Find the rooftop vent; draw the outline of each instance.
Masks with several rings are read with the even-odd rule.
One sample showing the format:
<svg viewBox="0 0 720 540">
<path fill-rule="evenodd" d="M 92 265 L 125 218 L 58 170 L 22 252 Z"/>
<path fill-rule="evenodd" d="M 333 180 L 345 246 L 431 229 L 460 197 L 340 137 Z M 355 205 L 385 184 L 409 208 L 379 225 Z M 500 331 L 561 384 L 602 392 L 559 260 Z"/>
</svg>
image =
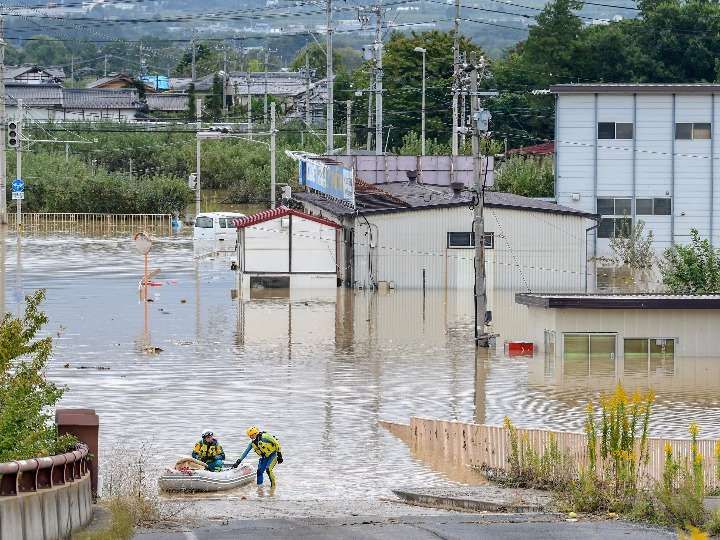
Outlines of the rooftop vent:
<svg viewBox="0 0 720 540">
<path fill-rule="evenodd" d="M 413 184 L 417 183 L 417 179 L 418 173 L 416 170 L 409 170 L 405 172 L 407 173 L 406 174 L 410 183 Z"/>
<path fill-rule="evenodd" d="M 462 192 L 465 187 L 464 183 L 462 182 L 451 182 L 450 185 L 451 188 L 453 193 L 453 198 L 460 198 L 462 194 Z"/>
</svg>

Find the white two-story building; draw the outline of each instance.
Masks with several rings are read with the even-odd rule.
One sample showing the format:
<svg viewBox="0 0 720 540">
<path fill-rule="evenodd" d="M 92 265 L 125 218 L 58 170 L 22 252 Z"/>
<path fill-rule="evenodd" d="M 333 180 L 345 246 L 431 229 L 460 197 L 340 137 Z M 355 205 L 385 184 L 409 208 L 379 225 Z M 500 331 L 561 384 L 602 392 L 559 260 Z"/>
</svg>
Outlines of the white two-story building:
<svg viewBox="0 0 720 540">
<path fill-rule="evenodd" d="M 720 84 L 569 84 L 550 87 L 556 98 L 556 172 L 555 193 L 558 204 L 601 215 L 600 225 L 590 238 L 590 252 L 600 255 L 609 252 L 609 238 L 626 230 L 628 225 L 641 220 L 654 235 L 656 251 L 661 251 L 675 243 L 686 243 L 694 227 L 703 238 L 710 238 L 716 246 L 720 244 L 720 150 L 716 128 L 720 119 Z"/>
</svg>

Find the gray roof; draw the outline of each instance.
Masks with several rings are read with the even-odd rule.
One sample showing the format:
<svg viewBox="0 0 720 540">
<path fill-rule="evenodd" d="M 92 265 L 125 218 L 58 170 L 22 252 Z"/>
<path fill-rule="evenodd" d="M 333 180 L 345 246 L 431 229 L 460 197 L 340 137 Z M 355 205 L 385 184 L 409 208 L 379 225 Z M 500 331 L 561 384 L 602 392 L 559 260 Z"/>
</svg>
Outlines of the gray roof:
<svg viewBox="0 0 720 540">
<path fill-rule="evenodd" d="M 18 98 L 23 100 L 23 106 L 34 107 L 61 107 L 63 100 L 63 89 L 61 85 L 53 83 L 45 84 L 15 84 L 9 83 L 5 85 L 6 94 L 5 99 L 5 104 L 16 106 Z"/>
<path fill-rule="evenodd" d="M 351 215 L 356 213 L 363 215 L 464 206 L 469 206 L 472 202 L 472 194 L 466 190 L 456 194 L 447 186 L 432 185 L 406 182 L 397 182 L 371 185 L 356 181 L 355 211 L 344 204 L 328 199 L 320 194 L 309 192 L 294 193 L 293 197 L 300 201 L 312 204 L 337 216 Z M 507 193 L 487 191 L 485 195 L 485 203 L 487 207 L 512 209 L 571 215 L 594 219 L 594 215 L 568 207 L 545 201 Z"/>
<path fill-rule="evenodd" d="M 666 94 L 703 94 L 720 93 L 720 84 L 696 83 L 675 84 L 655 83 L 645 83 L 641 84 L 625 83 L 584 83 L 580 84 L 566 84 L 552 85 L 549 90 L 553 93 L 560 94 L 579 93 L 583 94 L 590 93 L 606 93 L 624 94 L 643 93 Z"/>
<path fill-rule="evenodd" d="M 151 112 L 152 111 L 157 111 L 176 112 L 188 110 L 188 95 L 181 93 L 148 93 L 146 96 L 146 101 Z"/>
<path fill-rule="evenodd" d="M 137 91 L 133 89 L 70 89 L 65 88 L 63 91 L 63 104 L 66 109 L 136 109 L 139 100 Z"/>
<path fill-rule="evenodd" d="M 546 308 L 615 309 L 720 309 L 720 295 L 686 295 L 664 294 L 560 294 L 520 293 L 515 296 L 516 303 L 531 306 Z"/>
<path fill-rule="evenodd" d="M 57 66 L 48 66 L 46 67 L 30 64 L 25 65 L 11 66 L 4 66 L 4 78 L 6 81 L 15 79 L 28 72 L 33 71 L 43 71 L 49 76 L 47 77 L 61 80 L 65 78 L 64 68 Z"/>
<path fill-rule="evenodd" d="M 307 89 L 307 82 L 306 75 L 302 72 L 257 72 L 230 72 L 228 84 L 237 95 L 247 95 L 249 83 L 250 95 L 260 95 L 265 93 L 266 83 L 268 94 L 279 96 L 296 96 L 304 93 Z M 202 92 L 211 91 L 214 75 L 209 75 L 195 82 L 195 89 Z M 326 79 L 310 82 L 310 90 L 320 93 L 325 93 Z M 182 84 L 178 84 L 175 88 L 184 90 L 188 88 L 191 81 Z"/>
<path fill-rule="evenodd" d="M 133 77 L 129 75 L 120 73 L 115 73 L 110 75 L 102 77 L 88 84 L 86 88 L 97 88 L 102 86 L 110 82 L 118 80 L 133 82 Z"/>
</svg>

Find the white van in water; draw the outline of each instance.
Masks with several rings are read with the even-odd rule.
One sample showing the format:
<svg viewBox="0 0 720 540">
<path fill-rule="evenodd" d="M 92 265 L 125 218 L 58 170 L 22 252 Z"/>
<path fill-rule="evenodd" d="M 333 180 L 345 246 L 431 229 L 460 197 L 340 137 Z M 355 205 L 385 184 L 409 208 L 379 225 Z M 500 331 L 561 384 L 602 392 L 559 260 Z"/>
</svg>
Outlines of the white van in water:
<svg viewBox="0 0 720 540">
<path fill-rule="evenodd" d="M 237 237 L 236 229 L 233 223 L 235 219 L 246 217 L 245 214 L 228 212 L 211 212 L 207 213 L 199 213 L 195 219 L 193 234 L 194 241 L 199 241 L 213 247 L 213 251 L 234 251 Z"/>
</svg>

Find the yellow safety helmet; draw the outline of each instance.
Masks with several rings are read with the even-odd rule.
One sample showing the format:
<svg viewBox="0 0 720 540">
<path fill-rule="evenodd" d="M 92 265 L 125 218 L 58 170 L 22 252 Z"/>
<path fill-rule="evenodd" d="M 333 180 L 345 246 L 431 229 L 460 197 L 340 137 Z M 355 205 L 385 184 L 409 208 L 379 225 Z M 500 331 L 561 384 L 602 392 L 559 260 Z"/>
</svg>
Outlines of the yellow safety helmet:
<svg viewBox="0 0 720 540">
<path fill-rule="evenodd" d="M 258 434 L 260 431 L 259 427 L 255 426 L 250 426 L 246 431 L 247 436 L 250 438 L 255 438 Z"/>
</svg>

